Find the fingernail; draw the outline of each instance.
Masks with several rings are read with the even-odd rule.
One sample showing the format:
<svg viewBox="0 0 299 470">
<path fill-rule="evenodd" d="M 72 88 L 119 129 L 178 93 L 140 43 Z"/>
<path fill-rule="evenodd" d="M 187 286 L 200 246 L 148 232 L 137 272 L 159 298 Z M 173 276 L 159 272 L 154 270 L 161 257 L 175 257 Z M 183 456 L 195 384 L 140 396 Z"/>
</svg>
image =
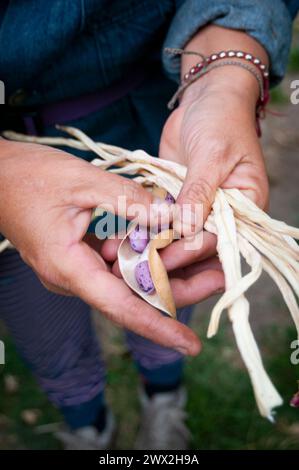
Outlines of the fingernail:
<svg viewBox="0 0 299 470">
<path fill-rule="evenodd" d="M 174 348 L 180 353 L 184 355 L 189 355 L 189 351 L 184 347 L 179 346 L 179 347 Z"/>
<path fill-rule="evenodd" d="M 186 355 L 191 356 L 196 356 L 200 353 L 201 349 L 201 344 L 198 340 L 196 341 L 192 341 L 190 342 L 188 347 L 186 346 L 179 346 L 175 348 L 177 351 L 186 356 Z"/>
</svg>

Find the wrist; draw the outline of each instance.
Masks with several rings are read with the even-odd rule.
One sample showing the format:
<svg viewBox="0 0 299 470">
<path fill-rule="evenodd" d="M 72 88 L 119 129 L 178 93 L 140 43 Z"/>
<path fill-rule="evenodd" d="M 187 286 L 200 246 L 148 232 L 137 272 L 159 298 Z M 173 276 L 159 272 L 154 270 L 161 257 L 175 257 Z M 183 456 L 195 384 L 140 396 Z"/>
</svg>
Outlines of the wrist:
<svg viewBox="0 0 299 470">
<path fill-rule="evenodd" d="M 261 93 L 260 86 L 256 77 L 250 71 L 235 65 L 224 65 L 226 66 L 211 69 L 201 77 L 193 82 L 184 92 L 182 102 L 199 97 L 203 92 L 207 90 L 225 94 L 231 96 L 238 97 L 242 100 L 244 105 L 255 111 L 257 102 Z M 229 29 L 212 24 L 201 29 L 189 42 L 186 46 L 184 50 L 194 51 L 198 51 L 207 57 L 214 53 L 221 51 L 238 50 L 244 51 L 259 59 L 265 66 L 269 65 L 269 60 L 266 51 L 256 40 L 246 33 L 242 31 Z M 194 55 L 182 55 L 181 70 L 182 79 L 196 63 L 196 59 Z M 233 57 L 233 61 L 244 65 L 244 60 Z"/>
<path fill-rule="evenodd" d="M 240 50 L 259 58 L 263 64 L 269 65 L 269 59 L 267 53 L 258 41 L 243 31 L 229 29 L 214 25 L 208 25 L 200 30 L 186 45 L 184 49 L 191 51 L 197 51 L 206 56 L 222 51 L 235 50 Z M 194 55 L 183 55 L 181 63 L 181 74 L 182 78 L 194 64 L 196 60 Z"/>
<path fill-rule="evenodd" d="M 186 104 L 191 101 L 197 100 L 202 96 L 208 94 L 214 94 L 226 96 L 232 99 L 241 101 L 243 107 L 255 112 L 257 102 L 260 95 L 260 90 L 258 82 L 254 76 L 247 70 L 237 67 L 234 65 L 225 65 L 227 66 L 212 69 L 189 85 L 184 92 L 181 99 L 181 104 Z"/>
</svg>

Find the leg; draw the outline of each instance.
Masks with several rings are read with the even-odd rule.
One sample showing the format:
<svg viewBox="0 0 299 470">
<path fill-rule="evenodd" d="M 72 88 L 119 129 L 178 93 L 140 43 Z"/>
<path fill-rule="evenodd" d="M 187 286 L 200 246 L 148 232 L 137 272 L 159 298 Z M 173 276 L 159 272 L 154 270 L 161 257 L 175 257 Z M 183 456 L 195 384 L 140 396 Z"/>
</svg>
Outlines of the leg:
<svg viewBox="0 0 299 470">
<path fill-rule="evenodd" d="M 21 259 L 18 253 L 14 250 L 8 250 L 0 255 L 0 315 L 14 339 L 17 349 L 32 371 L 38 382 L 49 398 L 62 412 L 68 424 L 74 429 L 94 423 L 103 406 L 103 394 L 105 375 L 104 366 L 102 361 L 96 336 L 91 321 L 89 307 L 77 298 L 60 296 L 49 292 L 42 285 L 35 274 Z"/>
<path fill-rule="evenodd" d="M 183 356 L 177 352 L 157 345 L 128 331 L 127 336 L 128 342 L 137 366 L 139 370 L 144 387 L 140 391 L 140 400 L 142 411 L 141 424 L 135 444 L 135 449 L 187 449 L 190 438 L 190 434 L 185 424 L 186 415 L 184 411 L 186 400 L 186 390 L 182 385 L 183 363 Z M 178 316 L 179 321 L 187 323 L 190 317 L 192 308 L 179 309 Z"/>
<path fill-rule="evenodd" d="M 177 387 L 181 382 L 183 370 L 183 355 L 173 350 L 157 345 L 146 339 L 131 332 L 127 332 L 127 339 L 129 347 L 146 388 L 151 396 L 151 390 L 164 391 L 169 390 Z M 189 320 L 192 312 L 192 307 L 186 307 L 178 311 L 178 320 L 186 324 Z"/>
</svg>

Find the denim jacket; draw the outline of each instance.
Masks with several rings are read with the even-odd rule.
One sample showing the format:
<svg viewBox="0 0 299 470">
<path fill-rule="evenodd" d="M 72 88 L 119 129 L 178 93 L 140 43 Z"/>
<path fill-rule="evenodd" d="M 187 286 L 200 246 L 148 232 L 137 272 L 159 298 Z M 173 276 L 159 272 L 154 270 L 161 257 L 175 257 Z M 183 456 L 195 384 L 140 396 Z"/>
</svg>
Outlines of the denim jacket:
<svg viewBox="0 0 299 470">
<path fill-rule="evenodd" d="M 161 131 L 168 114 L 166 104 L 176 87 L 175 81 L 179 79 L 179 57 L 171 58 L 162 54 L 163 46 L 182 48 L 199 28 L 209 23 L 217 24 L 228 28 L 243 29 L 259 41 L 267 49 L 271 62 L 271 77 L 274 82 L 281 79 L 285 71 L 291 39 L 291 19 L 298 12 L 299 0 L 88 0 L 0 0 L 0 78 L 5 84 L 7 97 L 16 96 L 20 98 L 14 105 L 38 105 L 73 97 L 103 89 L 126 76 L 129 71 L 149 63 L 158 68 L 147 78 L 142 85 L 114 104 L 83 118 L 67 123 L 85 131 L 95 139 L 132 149 L 141 148 L 157 156 Z M 53 125 L 43 130 L 45 135 L 58 135 Z M 87 159 L 92 157 L 74 150 L 74 154 Z M 161 63 L 168 77 L 162 76 Z M 25 93 L 15 93 L 21 88 Z"/>
<path fill-rule="evenodd" d="M 285 71 L 291 39 L 291 17 L 295 15 L 298 9 L 298 0 L 102 0 L 12 0 L 8 2 L 2 1 L 0 11 L 0 78 L 5 83 L 7 97 L 21 88 L 26 90 L 25 104 L 40 104 L 72 97 L 102 89 L 125 76 L 127 72 L 145 62 L 154 60 L 161 61 L 168 76 L 177 81 L 179 77 L 180 61 L 178 57 L 169 57 L 162 52 L 164 46 L 182 48 L 198 29 L 209 23 L 213 23 L 227 28 L 242 29 L 260 42 L 267 49 L 271 63 L 271 76 L 273 83 L 283 77 Z"/>
</svg>

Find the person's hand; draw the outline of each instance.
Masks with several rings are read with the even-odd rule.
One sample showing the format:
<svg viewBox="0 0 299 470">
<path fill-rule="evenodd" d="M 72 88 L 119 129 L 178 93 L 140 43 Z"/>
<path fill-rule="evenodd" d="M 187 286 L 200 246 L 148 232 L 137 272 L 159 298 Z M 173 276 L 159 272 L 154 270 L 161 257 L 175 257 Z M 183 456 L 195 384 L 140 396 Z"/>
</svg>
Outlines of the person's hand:
<svg viewBox="0 0 299 470">
<path fill-rule="evenodd" d="M 193 84 L 187 89 L 179 106 L 170 116 L 164 127 L 160 144 L 160 157 L 181 163 L 187 167 L 187 176 L 176 203 L 184 208 L 185 203 L 192 208 L 195 215 L 194 226 L 177 225 L 177 230 L 183 227 L 182 234 L 186 235 L 201 230 L 206 219 L 210 212 L 217 188 L 237 188 L 241 190 L 262 208 L 267 207 L 268 195 L 268 184 L 262 152 L 256 132 L 255 115 L 255 106 L 257 94 L 255 79 L 246 71 L 240 69 L 240 82 L 238 83 L 238 70 L 233 72 L 236 76 L 234 82 L 224 69 L 210 71 L 212 78 L 208 76 L 201 78 L 202 82 Z M 170 247 L 173 251 L 173 259 L 178 260 L 189 256 L 191 265 L 188 269 L 201 270 L 200 279 L 195 279 L 192 288 L 198 292 L 205 286 L 206 292 L 213 293 L 213 288 L 221 279 L 219 270 L 209 269 L 215 263 L 216 243 L 213 250 L 207 249 L 204 243 L 200 250 L 192 252 L 177 250 L 175 245 Z M 208 235 L 204 232 L 204 241 Z"/>
<path fill-rule="evenodd" d="M 239 188 L 259 206 L 265 209 L 268 199 L 268 182 L 261 148 L 256 131 L 255 116 L 255 106 L 258 95 L 258 88 L 255 78 L 245 70 L 234 67 L 223 67 L 211 71 L 205 76 L 201 78 L 187 89 L 179 106 L 170 116 L 165 124 L 160 143 L 160 157 L 178 162 L 187 166 L 187 176 L 182 189 L 177 200 L 177 204 L 190 204 L 193 208 L 195 204 L 202 204 L 203 216 L 203 222 L 210 212 L 217 188 Z M 198 229 L 203 228 L 201 223 Z"/>
<path fill-rule="evenodd" d="M 32 267 L 47 288 L 57 293 L 79 296 L 87 303 L 99 310 L 115 323 L 131 330 L 157 343 L 176 349 L 185 354 L 195 355 L 199 352 L 200 346 L 199 340 L 192 330 L 176 321 L 163 315 L 138 297 L 128 288 L 124 282 L 113 274 L 109 266 L 98 252 L 91 248 L 84 238 L 94 207 L 110 204 L 119 215 L 126 216 L 127 212 L 118 212 L 118 196 L 126 196 L 127 208 L 132 204 L 142 202 L 145 208 L 149 211 L 152 196 L 135 182 L 116 175 L 109 174 L 81 160 L 61 151 L 43 146 L 8 142 L 0 139 L 0 231 L 10 240 L 20 253 L 24 261 Z"/>
<path fill-rule="evenodd" d="M 176 202 L 182 209 L 179 223 L 174 220 L 174 228 L 186 236 L 202 230 L 205 221 L 211 210 L 217 188 L 238 188 L 262 208 L 266 208 L 268 201 L 268 182 L 262 152 L 256 131 L 255 110 L 260 91 L 256 78 L 252 74 L 240 67 L 227 65 L 210 71 L 192 84 L 185 90 L 178 108 L 172 112 L 165 125 L 161 136 L 159 157 L 183 164 L 187 167 L 187 176 Z M 260 58 L 262 62 L 268 64 L 269 60 L 265 49 L 254 39 L 244 32 L 221 27 L 211 24 L 201 29 L 185 46 L 185 51 L 197 51 L 207 56 L 221 50 L 233 50 L 238 48 Z M 191 265 L 188 269 L 201 269 L 202 273 L 201 281 L 209 292 L 209 286 L 215 286 L 220 280 L 220 272 L 213 269 L 206 271 L 207 266 L 215 264 L 216 246 L 215 239 L 213 249 L 203 244 L 200 250 L 181 252 L 179 244 L 171 246 L 173 260 L 190 260 Z M 195 55 L 182 55 L 181 70 L 182 77 L 195 64 Z M 194 290 L 201 290 L 200 282 L 192 286 Z M 203 241 L 209 235 L 204 230 Z"/>
</svg>

